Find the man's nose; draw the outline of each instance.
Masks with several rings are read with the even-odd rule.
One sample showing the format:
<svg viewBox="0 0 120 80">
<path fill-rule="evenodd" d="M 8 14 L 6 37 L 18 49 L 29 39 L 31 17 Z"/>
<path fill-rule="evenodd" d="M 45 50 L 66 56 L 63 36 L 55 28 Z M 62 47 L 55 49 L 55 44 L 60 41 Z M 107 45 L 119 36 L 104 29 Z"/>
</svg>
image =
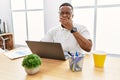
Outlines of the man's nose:
<svg viewBox="0 0 120 80">
<path fill-rule="evenodd" d="M 65 14 L 64 12 L 63 16 L 67 16 L 66 12 Z"/>
</svg>

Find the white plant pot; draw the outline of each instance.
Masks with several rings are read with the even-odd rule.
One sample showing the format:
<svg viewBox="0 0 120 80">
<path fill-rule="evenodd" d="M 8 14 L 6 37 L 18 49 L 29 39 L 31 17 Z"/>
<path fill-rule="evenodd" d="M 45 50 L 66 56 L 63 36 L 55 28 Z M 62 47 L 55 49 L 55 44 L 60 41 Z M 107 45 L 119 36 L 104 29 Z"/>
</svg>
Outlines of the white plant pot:
<svg viewBox="0 0 120 80">
<path fill-rule="evenodd" d="M 34 74 L 38 72 L 39 72 L 40 68 L 40 66 L 37 67 L 28 69 L 29 68 L 25 68 L 25 70 L 27 73 L 28 74 Z"/>
</svg>

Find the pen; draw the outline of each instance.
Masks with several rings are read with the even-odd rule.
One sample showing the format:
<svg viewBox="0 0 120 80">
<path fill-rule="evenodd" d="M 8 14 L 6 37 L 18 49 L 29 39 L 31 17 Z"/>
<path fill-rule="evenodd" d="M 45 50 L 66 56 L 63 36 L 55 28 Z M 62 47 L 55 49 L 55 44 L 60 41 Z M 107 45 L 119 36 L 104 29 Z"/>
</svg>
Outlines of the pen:
<svg viewBox="0 0 120 80">
<path fill-rule="evenodd" d="M 72 53 L 71 54 L 68 50 L 68 54 L 71 56 L 73 56 Z"/>
<path fill-rule="evenodd" d="M 76 53 L 76 57 L 80 56 L 79 55 L 77 50 Z"/>
<path fill-rule="evenodd" d="M 76 51 L 74 63 L 74 68 L 75 66 L 74 70 L 77 71 L 81 68 L 79 66 L 78 63 L 80 59 L 78 52 L 79 51 Z"/>
<path fill-rule="evenodd" d="M 73 54 L 68 51 L 68 54 L 71 56 L 70 61 L 70 67 L 73 72 L 74 70 L 74 59 L 75 59 Z"/>
</svg>

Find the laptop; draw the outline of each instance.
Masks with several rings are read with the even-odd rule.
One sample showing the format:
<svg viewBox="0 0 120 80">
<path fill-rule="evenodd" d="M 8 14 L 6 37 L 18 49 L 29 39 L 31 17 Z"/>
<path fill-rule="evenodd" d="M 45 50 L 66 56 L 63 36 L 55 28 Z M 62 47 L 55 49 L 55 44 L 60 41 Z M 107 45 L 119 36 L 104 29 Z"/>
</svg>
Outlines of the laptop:
<svg viewBox="0 0 120 80">
<path fill-rule="evenodd" d="M 37 54 L 38 55 L 42 58 L 56 59 L 59 60 L 66 60 L 68 57 L 67 52 L 64 52 L 60 43 L 47 42 L 33 41 L 26 41 L 26 42 L 28 46 L 32 52 L 33 53 Z"/>
</svg>

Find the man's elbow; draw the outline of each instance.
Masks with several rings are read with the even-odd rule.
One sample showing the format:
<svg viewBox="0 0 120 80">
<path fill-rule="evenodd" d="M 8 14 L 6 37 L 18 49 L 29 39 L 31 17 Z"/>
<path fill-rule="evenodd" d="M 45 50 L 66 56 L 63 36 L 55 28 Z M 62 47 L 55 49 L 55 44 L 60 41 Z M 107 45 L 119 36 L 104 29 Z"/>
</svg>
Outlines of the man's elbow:
<svg viewBox="0 0 120 80">
<path fill-rule="evenodd" d="M 92 49 L 92 44 L 88 46 L 85 50 L 85 51 L 90 52 Z"/>
<path fill-rule="evenodd" d="M 87 52 L 90 52 L 91 50 L 91 48 L 86 49 Z"/>
</svg>

